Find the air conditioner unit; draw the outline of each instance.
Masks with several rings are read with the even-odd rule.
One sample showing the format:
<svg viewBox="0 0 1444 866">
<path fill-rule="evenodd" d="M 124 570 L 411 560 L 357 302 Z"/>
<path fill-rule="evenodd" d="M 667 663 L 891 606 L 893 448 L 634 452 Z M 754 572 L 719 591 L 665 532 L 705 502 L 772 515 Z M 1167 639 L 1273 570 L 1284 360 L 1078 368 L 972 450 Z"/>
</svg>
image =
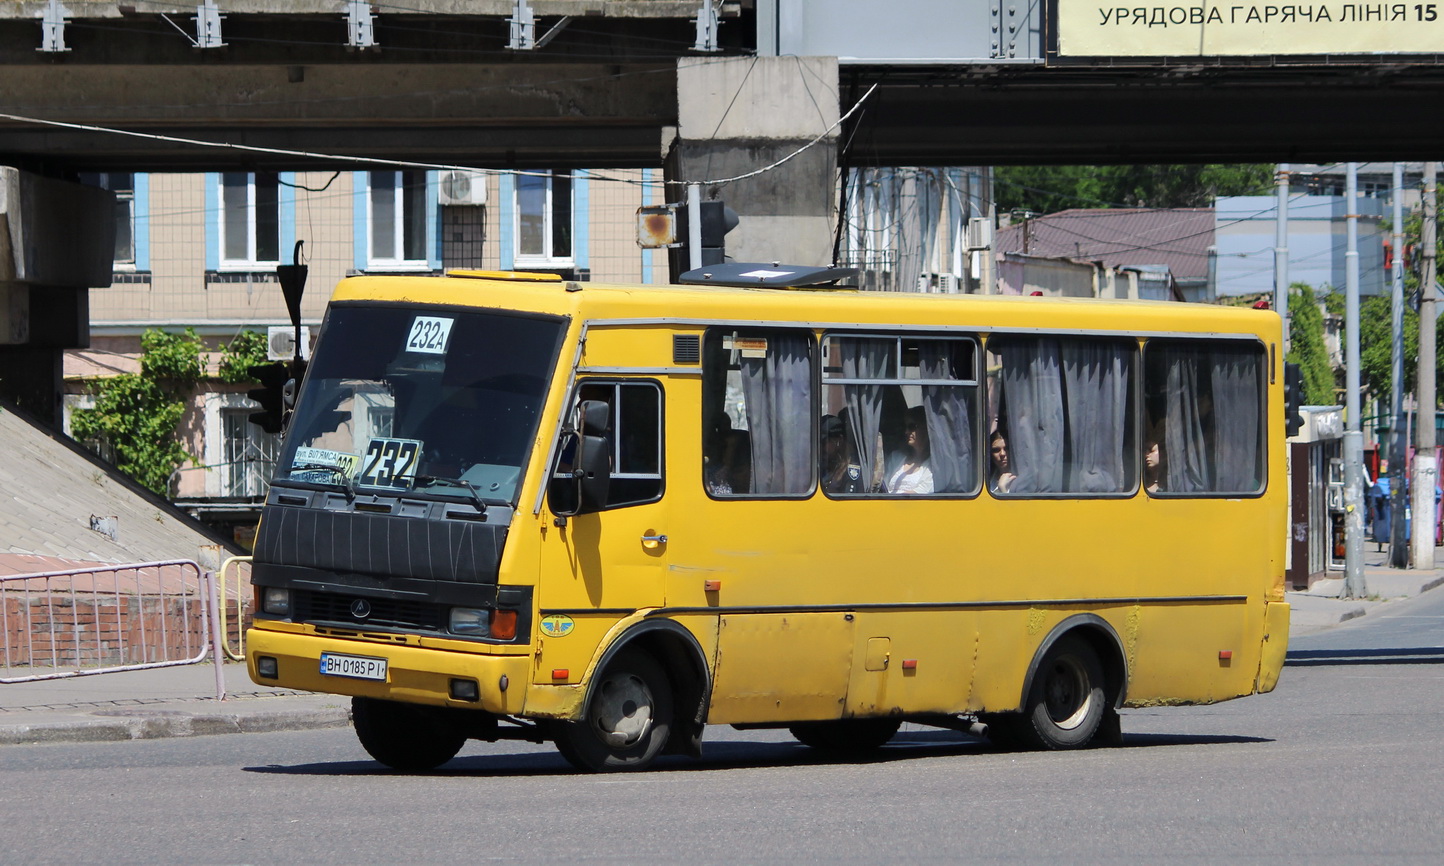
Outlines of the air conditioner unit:
<svg viewBox="0 0 1444 866">
<path fill-rule="evenodd" d="M 486 204 L 487 178 L 485 172 L 464 170 L 447 170 L 440 173 L 439 192 L 439 204 L 447 206 L 477 206 Z"/>
<path fill-rule="evenodd" d="M 295 355 L 295 332 L 293 326 L 273 326 L 268 328 L 267 335 L 267 359 L 273 361 L 291 361 Z M 307 361 L 310 357 L 310 335 L 308 326 L 302 326 L 300 330 L 301 334 L 301 357 Z"/>
<path fill-rule="evenodd" d="M 990 217 L 976 217 L 969 220 L 967 224 L 967 249 L 971 251 L 988 249 L 992 247 L 993 241 L 993 224 Z"/>
</svg>

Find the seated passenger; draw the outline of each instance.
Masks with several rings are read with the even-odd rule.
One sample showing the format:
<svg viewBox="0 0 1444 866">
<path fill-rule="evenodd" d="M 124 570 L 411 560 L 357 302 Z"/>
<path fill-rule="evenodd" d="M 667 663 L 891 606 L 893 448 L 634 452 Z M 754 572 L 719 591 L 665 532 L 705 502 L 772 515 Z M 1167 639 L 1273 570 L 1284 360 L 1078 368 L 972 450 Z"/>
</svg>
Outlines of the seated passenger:
<svg viewBox="0 0 1444 866">
<path fill-rule="evenodd" d="M 1001 430 L 994 432 L 990 438 L 990 455 L 991 459 L 990 490 L 999 493 L 1008 493 L 1017 476 L 1012 471 L 1005 437 Z"/>
<path fill-rule="evenodd" d="M 1144 486 L 1147 492 L 1155 493 L 1160 491 L 1164 472 L 1163 462 L 1161 452 L 1162 431 L 1161 424 L 1157 424 L 1150 427 L 1144 443 Z"/>
<path fill-rule="evenodd" d="M 906 461 L 892 473 L 887 482 L 886 492 L 894 494 L 931 494 L 934 490 L 933 474 L 928 464 L 930 456 L 930 446 L 924 409 L 920 406 L 908 410 L 905 417 L 906 442 L 908 450 Z"/>
<path fill-rule="evenodd" d="M 866 491 L 860 465 L 852 461 L 844 421 L 839 417 L 825 414 L 820 427 L 820 450 L 822 457 L 822 486 L 825 492 L 831 494 L 860 494 Z"/>
<path fill-rule="evenodd" d="M 735 495 L 749 492 L 751 484 L 751 450 L 749 434 L 745 431 L 728 429 L 722 436 L 722 449 L 718 460 L 709 463 L 705 477 L 708 492 L 714 495 Z"/>
</svg>

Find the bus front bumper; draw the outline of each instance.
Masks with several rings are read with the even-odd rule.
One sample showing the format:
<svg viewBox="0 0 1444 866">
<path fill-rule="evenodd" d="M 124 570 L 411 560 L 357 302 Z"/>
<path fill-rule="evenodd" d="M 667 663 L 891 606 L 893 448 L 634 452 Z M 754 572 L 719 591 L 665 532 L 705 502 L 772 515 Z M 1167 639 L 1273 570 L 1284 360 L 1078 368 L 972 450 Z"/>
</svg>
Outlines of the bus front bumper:
<svg viewBox="0 0 1444 866">
<path fill-rule="evenodd" d="M 377 698 L 420 704 L 482 710 L 501 715 L 523 714 L 531 661 L 530 655 L 486 655 L 336 638 L 252 628 L 246 632 L 247 667 L 251 680 L 261 685 L 343 695 Z M 376 661 L 385 660 L 384 679 L 322 673 L 322 654 L 364 660 L 372 664 L 355 666 L 357 672 L 377 676 Z M 453 697 L 453 679 L 474 682 L 477 700 L 460 700 Z M 260 676 L 258 660 L 274 659 L 276 677 Z"/>
</svg>

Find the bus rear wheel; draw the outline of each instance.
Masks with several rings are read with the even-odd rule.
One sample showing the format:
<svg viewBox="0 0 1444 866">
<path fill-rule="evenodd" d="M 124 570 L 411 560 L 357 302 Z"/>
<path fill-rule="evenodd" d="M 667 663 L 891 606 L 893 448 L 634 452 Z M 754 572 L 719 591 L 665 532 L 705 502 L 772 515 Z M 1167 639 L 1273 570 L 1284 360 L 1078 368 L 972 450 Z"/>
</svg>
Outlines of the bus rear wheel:
<svg viewBox="0 0 1444 866">
<path fill-rule="evenodd" d="M 1023 714 L 1006 734 L 1026 747 L 1054 750 L 1081 748 L 1093 739 L 1107 710 L 1102 665 L 1095 651 L 1086 641 L 1074 636 L 1064 636 L 1050 647 L 1035 673 Z"/>
<path fill-rule="evenodd" d="M 416 772 L 431 770 L 452 759 L 460 751 L 466 740 L 465 734 L 438 711 L 432 708 L 362 697 L 352 697 L 352 721 L 361 746 L 377 761 L 399 771 Z"/>
<path fill-rule="evenodd" d="M 888 743 L 898 731 L 901 721 L 894 718 L 861 718 L 802 723 L 789 727 L 790 733 L 801 743 L 817 750 L 840 755 L 861 754 L 877 750 Z"/>
<path fill-rule="evenodd" d="M 591 690 L 583 721 L 559 722 L 553 726 L 553 738 L 560 754 L 576 768 L 588 772 L 601 772 L 644 769 L 654 761 L 667 742 L 670 732 L 673 708 L 672 690 L 665 672 L 650 656 L 635 650 L 624 650 L 610 662 Z"/>
</svg>

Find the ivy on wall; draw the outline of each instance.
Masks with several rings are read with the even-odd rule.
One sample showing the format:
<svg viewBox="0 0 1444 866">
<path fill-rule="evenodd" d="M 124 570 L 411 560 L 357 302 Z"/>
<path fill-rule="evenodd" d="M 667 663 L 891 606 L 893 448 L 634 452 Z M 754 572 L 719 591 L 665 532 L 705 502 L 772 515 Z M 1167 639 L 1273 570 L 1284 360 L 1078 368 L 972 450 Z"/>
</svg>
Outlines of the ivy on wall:
<svg viewBox="0 0 1444 866">
<path fill-rule="evenodd" d="M 189 399 L 205 375 L 202 341 L 193 328 L 177 334 L 149 328 L 141 337 L 140 373 L 124 374 L 99 380 L 91 388 L 96 400 L 92 408 L 75 410 L 71 417 L 71 434 L 143 486 L 163 496 L 168 494 L 171 475 L 184 464 L 197 460 L 182 445 L 178 430 Z M 245 330 L 222 349 L 218 378 L 227 384 L 251 381 L 249 366 L 265 362 L 265 334 Z"/>
</svg>

